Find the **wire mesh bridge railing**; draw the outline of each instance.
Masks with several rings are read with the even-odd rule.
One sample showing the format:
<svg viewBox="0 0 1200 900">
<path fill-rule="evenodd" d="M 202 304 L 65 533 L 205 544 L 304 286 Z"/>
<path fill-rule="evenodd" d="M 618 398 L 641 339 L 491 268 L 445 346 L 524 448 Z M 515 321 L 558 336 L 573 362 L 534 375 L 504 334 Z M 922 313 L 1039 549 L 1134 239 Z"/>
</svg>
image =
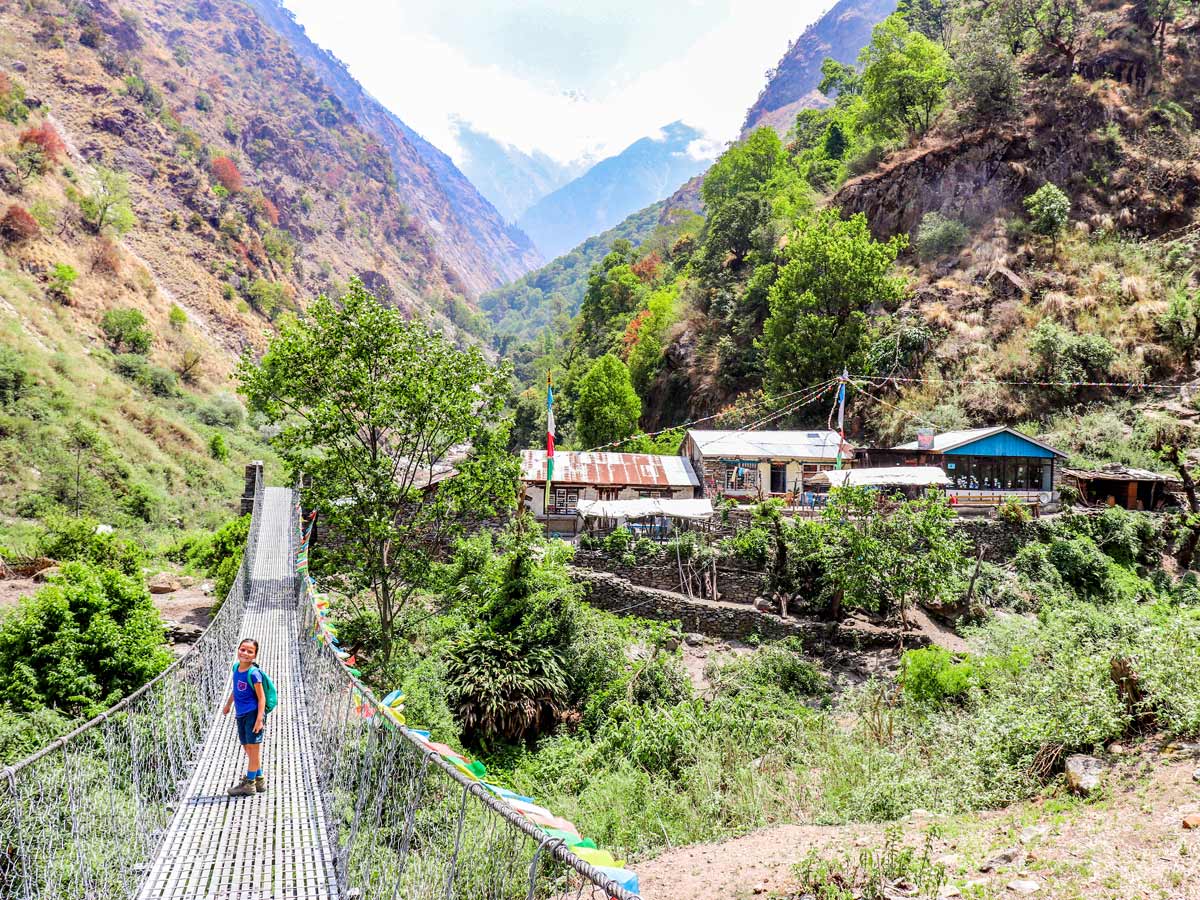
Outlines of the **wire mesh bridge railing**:
<svg viewBox="0 0 1200 900">
<path fill-rule="evenodd" d="M 194 853 L 179 848 L 189 803 L 256 803 L 258 799 L 197 796 L 197 779 L 212 767 L 211 750 L 220 706 L 230 687 L 230 670 L 251 591 L 266 507 L 287 493 L 274 488 L 268 504 L 260 475 L 255 484 L 254 513 L 242 565 L 224 604 L 192 649 L 149 683 L 105 712 L 24 760 L 0 770 L 0 896 L 6 900 L 102 900 L 137 897 L 170 866 L 188 865 L 187 896 L 250 900 L 302 900 L 308 896 L 402 900 L 638 899 L 609 875 L 579 858 L 561 838 L 548 834 L 391 719 L 370 689 L 355 679 L 329 646 L 311 639 L 316 614 L 306 569 L 285 590 L 297 605 L 286 615 L 300 683 L 277 683 L 289 721 L 303 723 L 305 738 L 288 746 L 304 748 L 318 796 L 311 805 L 326 846 L 293 846 L 237 868 L 247 883 L 231 883 L 228 871 L 204 878 Z M 334 872 L 316 893 L 255 887 L 280 882 L 279 867 L 305 868 L 313 862 L 294 858 L 307 853 L 333 860 Z M 305 806 L 275 802 L 256 817 L 229 818 L 264 831 L 281 829 L 272 810 Z M 269 726 L 263 759 L 270 763 L 272 734 Z M 265 561 L 282 551 L 270 543 Z M 275 867 L 275 873 L 251 872 L 253 867 Z M 254 589 L 261 594 L 266 582 L 254 578 Z M 269 541 L 276 542 L 280 531 L 272 526 Z M 192 816 L 198 824 L 213 817 Z M 238 845 L 255 846 L 243 836 Z"/>
<path fill-rule="evenodd" d="M 235 650 L 249 580 L 257 550 L 257 523 L 264 490 L 260 477 L 255 483 L 254 514 L 241 566 L 223 605 L 191 649 L 151 681 L 104 712 L 20 762 L 0 770 L 0 896 L 6 900 L 119 898 L 133 896 L 162 840 L 216 708 L 229 686 L 229 662 Z"/>
</svg>

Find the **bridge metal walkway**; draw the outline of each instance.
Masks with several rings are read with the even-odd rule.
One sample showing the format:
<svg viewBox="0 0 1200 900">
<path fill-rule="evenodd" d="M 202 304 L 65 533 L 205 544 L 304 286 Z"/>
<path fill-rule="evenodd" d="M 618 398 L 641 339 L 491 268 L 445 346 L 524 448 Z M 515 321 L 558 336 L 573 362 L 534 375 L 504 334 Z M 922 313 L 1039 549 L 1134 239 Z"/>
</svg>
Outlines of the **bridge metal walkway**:
<svg viewBox="0 0 1200 900">
<path fill-rule="evenodd" d="M 574 852 L 573 825 L 509 791 L 485 783 L 452 752 L 422 733 L 391 723 L 387 710 L 342 658 L 346 655 L 322 640 L 317 591 L 305 568 L 297 575 L 298 497 L 290 488 L 264 488 L 260 469 L 254 481 L 254 513 L 241 568 L 219 612 L 189 652 L 114 706 L 20 761 L 0 769 L 0 898 L 16 900 L 334 900 L 358 896 L 368 900 L 541 900 L 638 900 L 623 883 L 632 873 L 589 863 Z M 262 753 L 269 791 L 250 797 L 229 798 L 225 790 L 243 774 L 245 762 L 231 718 L 218 714 L 229 692 L 234 652 L 241 636 L 260 641 L 260 662 L 279 687 L 280 703 L 268 720 Z"/>
<path fill-rule="evenodd" d="M 139 900 L 201 900 L 331 900 L 338 896 L 334 858 L 319 800 L 320 793 L 308 720 L 306 685 L 301 677 L 297 638 L 294 548 L 293 494 L 288 488 L 265 489 L 258 535 L 259 549 L 251 569 L 241 635 L 260 641 L 259 662 L 278 687 L 280 701 L 266 724 L 262 758 L 269 791 L 250 797 L 228 797 L 225 790 L 245 772 L 245 757 L 236 738 L 233 713 L 214 716 L 179 805 L 138 895 Z"/>
</svg>

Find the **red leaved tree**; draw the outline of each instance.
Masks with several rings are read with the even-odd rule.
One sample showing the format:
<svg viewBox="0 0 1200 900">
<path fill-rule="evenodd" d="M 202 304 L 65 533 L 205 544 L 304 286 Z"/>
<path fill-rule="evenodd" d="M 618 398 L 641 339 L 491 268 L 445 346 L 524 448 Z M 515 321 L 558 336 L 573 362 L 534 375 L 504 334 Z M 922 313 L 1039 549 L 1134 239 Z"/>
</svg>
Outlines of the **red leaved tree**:
<svg viewBox="0 0 1200 900">
<path fill-rule="evenodd" d="M 661 269 L 662 263 L 661 257 L 657 251 L 653 251 L 646 256 L 634 263 L 631 268 L 633 273 L 644 283 L 650 283 L 656 280 Z"/>
<path fill-rule="evenodd" d="M 41 125 L 29 128 L 21 133 L 19 140 L 21 146 L 35 145 L 39 148 L 47 159 L 53 162 L 60 162 L 66 156 L 66 145 L 57 131 L 49 121 L 43 121 Z"/>
<path fill-rule="evenodd" d="M 242 176 L 233 160 L 225 156 L 214 157 L 211 163 L 211 173 L 223 187 L 231 193 L 236 193 L 242 191 L 244 184 Z"/>
<path fill-rule="evenodd" d="M 35 237 L 41 231 L 38 223 L 30 213 L 20 206 L 14 204 L 9 206 L 8 210 L 0 221 L 0 237 L 11 243 L 19 243 Z"/>
</svg>

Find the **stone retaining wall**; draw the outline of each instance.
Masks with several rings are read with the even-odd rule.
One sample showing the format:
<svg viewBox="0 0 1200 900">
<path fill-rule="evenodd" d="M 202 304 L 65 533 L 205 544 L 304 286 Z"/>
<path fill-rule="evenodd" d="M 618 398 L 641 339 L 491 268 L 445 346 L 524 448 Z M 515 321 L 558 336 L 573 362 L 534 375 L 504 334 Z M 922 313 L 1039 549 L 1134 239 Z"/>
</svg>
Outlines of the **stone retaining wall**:
<svg viewBox="0 0 1200 900">
<path fill-rule="evenodd" d="M 808 650 L 819 650 L 833 644 L 858 648 L 893 647 L 897 642 L 896 633 L 890 630 L 864 631 L 840 625 L 759 612 L 753 606 L 690 599 L 680 594 L 634 584 L 613 574 L 575 567 L 572 573 L 575 580 L 585 586 L 585 598 L 589 604 L 612 612 L 662 621 L 679 621 L 684 630 L 729 640 L 742 640 L 754 636 L 765 639 L 800 638 Z M 927 645 L 927 640 L 917 634 L 904 636 L 906 645 L 912 647 Z"/>
<path fill-rule="evenodd" d="M 574 560 L 575 566 L 616 575 L 635 585 L 687 595 L 687 587 L 681 582 L 679 562 L 672 553 L 629 567 L 603 550 L 576 550 Z M 736 603 L 749 604 L 761 593 L 762 574 L 717 566 L 717 588 L 720 600 Z M 691 589 L 693 595 L 703 595 L 702 579 L 694 574 Z M 684 572 L 688 570 L 684 560 Z"/>
</svg>

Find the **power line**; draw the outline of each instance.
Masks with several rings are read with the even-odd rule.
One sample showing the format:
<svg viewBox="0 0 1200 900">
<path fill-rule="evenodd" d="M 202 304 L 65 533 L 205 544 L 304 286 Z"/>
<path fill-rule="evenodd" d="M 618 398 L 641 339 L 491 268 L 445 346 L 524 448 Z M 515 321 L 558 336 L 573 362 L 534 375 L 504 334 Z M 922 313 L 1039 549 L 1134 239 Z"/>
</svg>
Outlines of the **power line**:
<svg viewBox="0 0 1200 900">
<path fill-rule="evenodd" d="M 896 376 L 876 376 L 857 374 L 851 378 L 885 386 L 889 382 L 920 384 L 995 385 L 1026 387 L 1105 387 L 1131 389 L 1161 389 L 1178 391 L 1190 385 L 1143 382 L 1064 381 L 1048 381 L 1030 380 L 1026 381 L 991 379 L 920 378 Z"/>
<path fill-rule="evenodd" d="M 744 412 L 802 394 L 807 394 L 816 390 L 824 390 L 837 379 L 829 379 L 819 384 L 805 387 L 777 396 L 751 402 L 742 407 L 735 406 L 707 416 L 701 417 L 651 432 L 643 432 L 588 449 L 581 452 L 597 452 L 624 444 L 631 440 L 641 437 L 654 437 L 678 429 L 689 428 L 695 425 L 740 412 Z M 786 408 L 780 411 L 779 416 L 797 407 L 790 404 Z M 798 405 L 810 402 L 806 396 Z"/>
</svg>

